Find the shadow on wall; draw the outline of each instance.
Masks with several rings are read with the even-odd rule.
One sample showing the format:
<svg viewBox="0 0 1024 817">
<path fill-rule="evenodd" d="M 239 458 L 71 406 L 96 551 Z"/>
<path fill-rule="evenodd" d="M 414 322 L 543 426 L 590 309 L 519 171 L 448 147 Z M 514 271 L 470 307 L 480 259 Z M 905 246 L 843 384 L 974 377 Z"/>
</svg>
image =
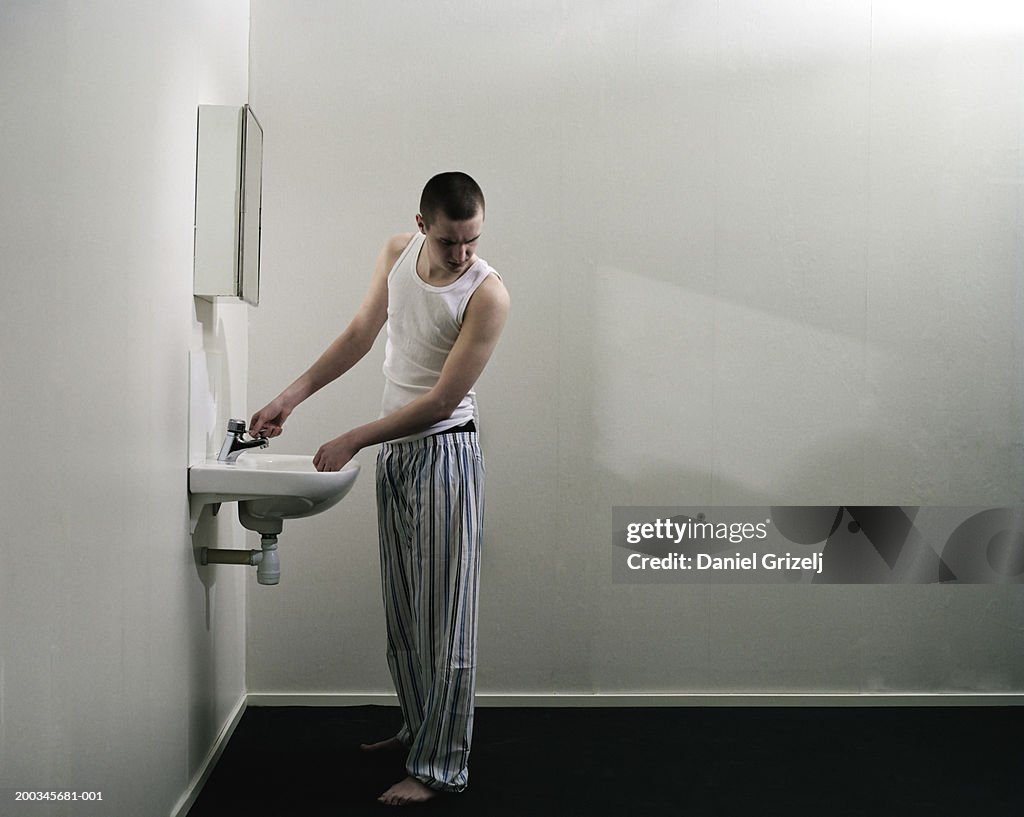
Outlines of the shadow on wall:
<svg viewBox="0 0 1024 817">
<path fill-rule="evenodd" d="M 244 392 L 241 399 L 234 393 L 233 380 L 243 380 L 246 366 L 234 366 L 232 360 L 233 345 L 221 311 L 227 309 L 244 312 L 247 308 L 244 304 L 218 303 L 193 297 L 197 329 L 202 328 L 202 349 L 190 355 L 191 372 L 190 381 L 190 426 L 189 463 L 200 461 L 217 452 L 222 441 L 228 420 L 245 406 Z"/>
<path fill-rule="evenodd" d="M 573 438 L 567 446 L 573 474 L 596 468 L 606 476 L 587 485 L 604 486 L 616 504 L 821 505 L 1016 505 L 1021 442 L 1006 445 L 1022 405 L 1013 370 L 965 361 L 952 373 L 943 360 L 914 359 L 914 350 L 887 349 L 869 339 L 829 333 L 801 324 L 796 317 L 754 310 L 631 273 L 605 268 L 577 275 L 588 282 L 575 286 L 573 332 L 566 353 L 573 422 L 560 433 Z M 1002 336 L 1007 361 L 1018 339 L 1009 328 Z M 964 324 L 955 330 L 965 339 L 973 330 Z"/>
<path fill-rule="evenodd" d="M 201 331 L 202 343 L 201 350 L 190 353 L 189 438 L 189 464 L 217 456 L 228 423 L 244 406 L 244 374 L 246 366 L 235 366 L 232 357 L 246 352 L 232 335 L 244 331 L 248 306 L 240 303 L 193 299 L 196 332 Z M 234 504 L 227 504 L 215 517 L 212 506 L 203 506 L 191 539 L 196 573 L 205 590 L 205 621 L 207 632 L 212 631 L 217 581 L 232 581 L 232 588 L 237 588 L 239 576 L 248 577 L 246 569 L 231 566 L 219 569 L 214 565 L 202 565 L 200 559 L 201 548 L 241 549 L 245 547 L 245 532 L 237 522 Z"/>
</svg>

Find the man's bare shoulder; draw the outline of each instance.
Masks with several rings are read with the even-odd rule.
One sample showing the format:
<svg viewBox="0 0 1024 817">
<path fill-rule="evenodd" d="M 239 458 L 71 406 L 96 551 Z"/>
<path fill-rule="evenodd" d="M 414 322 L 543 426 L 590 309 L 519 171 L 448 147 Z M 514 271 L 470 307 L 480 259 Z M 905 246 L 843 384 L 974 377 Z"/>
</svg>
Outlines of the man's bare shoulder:
<svg viewBox="0 0 1024 817">
<path fill-rule="evenodd" d="M 477 291 L 483 293 L 487 299 L 494 303 L 503 305 L 507 308 L 510 302 L 510 295 L 501 278 L 496 274 L 491 273 L 480 284 Z"/>
<path fill-rule="evenodd" d="M 403 251 L 408 245 L 415 233 L 400 233 L 392 236 L 385 242 L 378 256 L 374 277 L 382 282 L 386 279 L 391 270 Z"/>
<path fill-rule="evenodd" d="M 386 243 L 386 248 L 391 252 L 401 253 L 409 243 L 415 234 L 414 232 L 397 233 L 390 237 Z"/>
<path fill-rule="evenodd" d="M 385 248 L 386 254 L 396 261 L 398 257 L 408 245 L 415 234 L 413 232 L 396 234 L 390 237 L 386 243 Z"/>
<path fill-rule="evenodd" d="M 471 297 L 466 309 L 466 314 L 475 313 L 479 315 L 487 314 L 503 321 L 510 308 L 510 296 L 501 278 L 494 274 L 489 274 L 479 285 Z"/>
</svg>

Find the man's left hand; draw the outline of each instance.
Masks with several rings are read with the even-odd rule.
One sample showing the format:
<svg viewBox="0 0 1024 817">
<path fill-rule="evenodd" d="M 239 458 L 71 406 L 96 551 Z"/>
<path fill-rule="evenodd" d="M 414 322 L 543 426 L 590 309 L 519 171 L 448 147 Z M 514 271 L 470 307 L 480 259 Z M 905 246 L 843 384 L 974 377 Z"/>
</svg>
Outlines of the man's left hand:
<svg viewBox="0 0 1024 817">
<path fill-rule="evenodd" d="M 314 467 L 319 471 L 337 471 L 342 469 L 353 457 L 358 451 L 360 447 L 352 442 L 350 434 L 346 433 L 322 445 L 318 450 L 313 460 Z"/>
</svg>

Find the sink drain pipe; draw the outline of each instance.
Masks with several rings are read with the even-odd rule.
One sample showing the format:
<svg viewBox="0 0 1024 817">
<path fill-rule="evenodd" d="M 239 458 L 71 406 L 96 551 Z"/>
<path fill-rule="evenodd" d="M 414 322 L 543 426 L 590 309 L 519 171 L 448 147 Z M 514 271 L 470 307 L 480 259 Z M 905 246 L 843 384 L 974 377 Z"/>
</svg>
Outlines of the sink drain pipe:
<svg viewBox="0 0 1024 817">
<path fill-rule="evenodd" d="M 267 534 L 262 534 L 262 550 L 241 550 L 231 549 L 201 548 L 200 561 L 202 565 L 215 564 L 233 564 L 253 566 L 257 566 L 257 582 L 266 585 L 275 585 L 279 583 L 280 575 L 280 562 L 277 548 L 278 538 L 276 534 Z"/>
</svg>

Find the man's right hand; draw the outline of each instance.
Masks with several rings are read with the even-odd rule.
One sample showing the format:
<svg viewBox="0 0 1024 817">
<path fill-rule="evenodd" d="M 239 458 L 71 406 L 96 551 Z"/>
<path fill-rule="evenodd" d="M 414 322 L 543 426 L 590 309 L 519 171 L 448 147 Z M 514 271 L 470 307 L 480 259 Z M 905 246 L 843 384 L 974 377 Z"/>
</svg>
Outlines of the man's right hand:
<svg viewBox="0 0 1024 817">
<path fill-rule="evenodd" d="M 253 415 L 249 425 L 248 434 L 253 437 L 261 436 L 272 438 L 280 435 L 283 431 L 283 425 L 294 408 L 288 404 L 281 395 Z"/>
</svg>

